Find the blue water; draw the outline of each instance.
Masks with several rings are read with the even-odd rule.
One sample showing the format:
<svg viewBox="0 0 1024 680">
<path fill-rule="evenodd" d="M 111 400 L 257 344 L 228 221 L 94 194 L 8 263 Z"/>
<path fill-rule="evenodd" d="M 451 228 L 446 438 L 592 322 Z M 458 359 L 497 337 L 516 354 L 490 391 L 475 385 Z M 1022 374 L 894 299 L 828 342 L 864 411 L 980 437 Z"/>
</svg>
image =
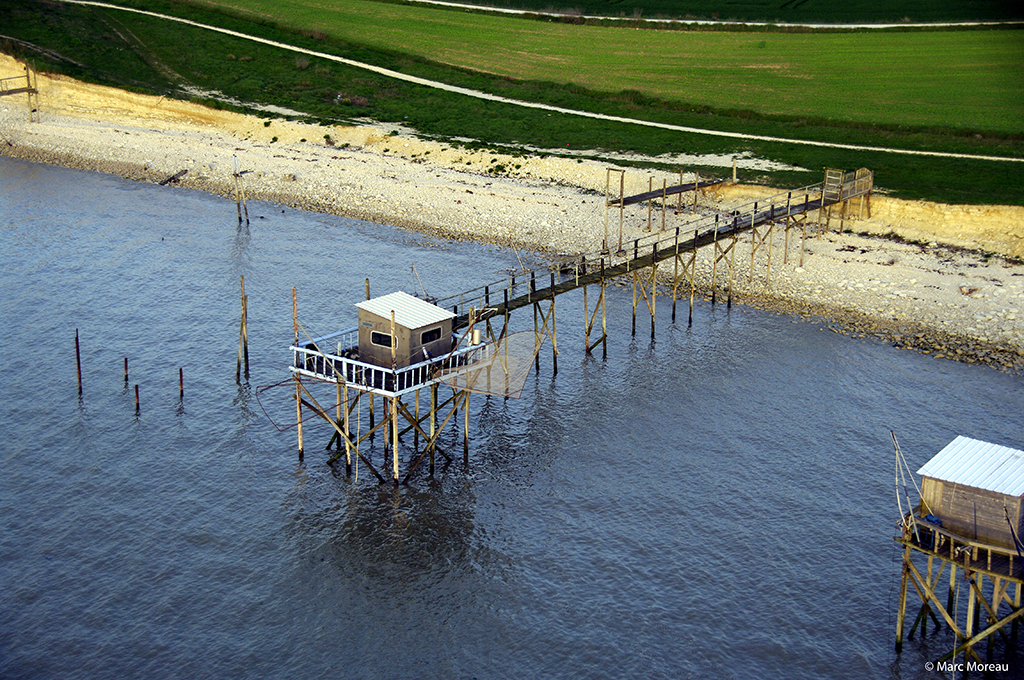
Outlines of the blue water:
<svg viewBox="0 0 1024 680">
<path fill-rule="evenodd" d="M 1021 447 L 1024 378 L 833 334 L 817 325 L 740 306 L 697 306 L 692 327 L 670 324 L 667 304 L 659 310 L 656 343 L 649 340 L 649 319 L 641 314 L 636 339 L 630 337 L 631 291 L 609 287 L 609 357 L 583 357 L 582 295 L 558 297 L 559 373 L 553 377 L 549 346 L 519 400 L 473 397 L 469 469 L 463 468 L 458 433 L 445 434 L 457 461 L 398 489 L 378 485 L 364 467 L 357 481 L 326 465 L 329 427 L 307 422 L 305 459 L 298 460 L 291 391 L 271 386 L 286 379 L 295 285 L 300 320 L 313 335 L 350 324 L 368 276 L 373 294 L 421 288 L 439 297 L 500 277 L 517 259 L 507 251 L 262 203 L 250 203 L 251 227 L 238 230 L 234 203 L 188 190 L 129 183 L 113 177 L 0 159 L 2 409 L 0 473 L 0 678 L 685 678 L 932 678 L 923 665 L 953 647 L 947 631 L 906 642 L 901 656 L 893 652 L 900 559 L 892 538 L 897 518 L 891 428 L 915 470 L 958 434 Z M 250 377 L 235 383 L 242 275 L 248 296 Z M 1011 664 L 1006 677 L 1024 677 L 1021 654 L 1000 641 L 993 660 Z M 84 394 L 77 395 L 75 329 L 80 335 Z M 184 372 L 184 399 L 179 399 L 178 368 Z"/>
</svg>

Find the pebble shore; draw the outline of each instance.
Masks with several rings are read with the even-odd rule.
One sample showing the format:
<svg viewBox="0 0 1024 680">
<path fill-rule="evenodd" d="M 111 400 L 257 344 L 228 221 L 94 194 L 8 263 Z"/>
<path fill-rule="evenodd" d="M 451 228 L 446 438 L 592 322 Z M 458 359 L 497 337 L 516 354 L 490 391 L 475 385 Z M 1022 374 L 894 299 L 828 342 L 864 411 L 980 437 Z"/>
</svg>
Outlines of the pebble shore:
<svg viewBox="0 0 1024 680">
<path fill-rule="evenodd" d="M 508 155 L 419 139 L 407 131 L 371 125 L 326 127 L 211 110 L 196 105 L 40 76 L 41 122 L 31 123 L 23 100 L 0 99 L 0 155 L 113 174 L 137 181 L 162 182 L 186 170 L 176 184 L 233 198 L 235 157 L 247 197 L 309 210 L 338 214 L 451 238 L 481 241 L 556 258 L 599 250 L 606 228 L 605 192 L 612 162 L 535 153 Z M 800 238 L 791 234 L 787 252 L 781 228 L 772 237 L 770 274 L 766 249 L 759 249 L 751 272 L 749 242 L 738 241 L 732 302 L 794 315 L 832 331 L 919 351 L 939 359 L 980 362 L 1004 371 L 1024 374 L 1024 210 L 1012 207 L 916 206 L 912 203 L 875 197 L 871 218 L 855 220 L 804 241 L 802 259 Z M 697 197 L 699 211 L 726 210 L 777 192 L 769 188 L 726 184 Z M 630 241 L 661 227 L 661 210 L 644 204 L 627 208 L 623 217 L 623 240 Z M 626 195 L 679 182 L 679 175 L 626 169 Z M 713 253 L 707 248 L 697 256 L 697 279 L 701 294 L 710 295 Z M 671 230 L 692 218 L 692 194 L 683 206 L 669 201 L 664 226 Z M 14 61 L 0 55 L 0 78 L 17 71 Z M 727 279 L 719 272 L 716 297 L 725 300 Z M 620 224 L 615 210 L 607 218 L 616 239 Z M 722 177 L 731 179 L 731 167 L 722 167 Z"/>
</svg>

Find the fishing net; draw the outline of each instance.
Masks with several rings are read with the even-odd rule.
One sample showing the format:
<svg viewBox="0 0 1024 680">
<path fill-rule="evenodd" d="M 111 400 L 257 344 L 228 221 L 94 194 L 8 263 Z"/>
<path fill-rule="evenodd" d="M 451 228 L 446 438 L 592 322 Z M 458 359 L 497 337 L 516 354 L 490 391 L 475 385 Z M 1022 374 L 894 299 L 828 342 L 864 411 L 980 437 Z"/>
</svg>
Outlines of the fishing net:
<svg viewBox="0 0 1024 680">
<path fill-rule="evenodd" d="M 522 331 L 507 335 L 496 342 L 481 346 L 481 350 L 465 365 L 443 371 L 437 376 L 440 382 L 458 390 L 463 390 L 486 395 L 518 398 L 523 391 L 527 377 L 543 342 L 543 335 L 538 341 L 533 331 Z"/>
</svg>

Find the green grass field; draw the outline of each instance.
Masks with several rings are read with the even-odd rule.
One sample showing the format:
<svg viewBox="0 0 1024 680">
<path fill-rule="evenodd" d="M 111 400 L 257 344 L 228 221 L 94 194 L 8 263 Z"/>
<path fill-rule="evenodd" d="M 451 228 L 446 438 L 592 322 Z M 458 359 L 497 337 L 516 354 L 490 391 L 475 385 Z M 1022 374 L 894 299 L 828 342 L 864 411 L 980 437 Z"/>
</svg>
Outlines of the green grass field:
<svg viewBox="0 0 1024 680">
<path fill-rule="evenodd" d="M 133 0 L 134 5 L 436 80 L 522 100 L 679 125 L 789 138 L 1024 158 L 1019 69 L 1024 62 L 1016 38 L 1024 32 L 1007 30 L 875 33 L 659 32 L 570 26 L 352 0 L 332 3 L 333 10 L 279 0 L 251 0 L 245 6 L 263 11 L 260 17 L 187 4 L 157 0 Z M 490 147 L 526 144 L 540 147 L 632 151 L 653 156 L 663 153 L 748 153 L 808 169 L 745 177 L 785 187 L 817 181 L 822 166 L 875 169 L 878 184 L 899 196 L 957 203 L 1024 203 L 1024 163 L 929 158 L 822 148 L 788 143 L 733 140 L 588 119 L 487 102 L 398 81 L 355 68 L 153 18 L 118 11 L 28 0 L 9 0 L 4 34 L 65 54 L 66 60 L 53 60 L 22 44 L 0 41 L 0 48 L 33 61 L 38 68 L 60 71 L 79 78 L 159 94 L 174 93 L 183 83 L 221 92 L 240 100 L 286 106 L 331 124 L 364 117 L 399 123 L 436 138 L 470 137 Z M 655 62 L 661 77 L 631 78 L 633 71 L 653 72 Z M 448 53 L 427 57 L 445 39 Z M 899 87 L 892 78 L 894 68 L 907 76 Z M 646 50 L 638 63 L 632 51 Z"/>
<path fill-rule="evenodd" d="M 843 2 L 828 0 L 732 0 L 728 3 L 702 2 L 695 0 L 578 0 L 558 2 L 547 0 L 461 0 L 462 4 L 519 9 L 540 12 L 564 12 L 570 15 L 583 14 L 592 16 L 615 17 L 671 18 L 680 19 L 692 18 L 731 21 L 810 23 L 868 23 L 978 21 L 992 21 L 1024 18 L 1024 6 L 1002 0 L 918 0 L 890 2 L 878 2 L 874 0 L 848 0 Z"/>
<path fill-rule="evenodd" d="M 457 67 L 514 79 L 576 85 L 599 92 L 636 90 L 652 97 L 721 109 L 742 109 L 770 115 L 785 115 L 894 126 L 928 126 L 1024 134 L 1024 80 L 1018 76 L 1024 61 L 1024 30 L 877 32 L 797 32 L 645 31 L 554 23 L 363 0 L 340 0 L 327 6 L 319 0 L 196 0 L 200 2 L 271 19 L 297 28 L 315 28 L 344 41 L 357 42 L 378 50 L 396 50 Z"/>
</svg>

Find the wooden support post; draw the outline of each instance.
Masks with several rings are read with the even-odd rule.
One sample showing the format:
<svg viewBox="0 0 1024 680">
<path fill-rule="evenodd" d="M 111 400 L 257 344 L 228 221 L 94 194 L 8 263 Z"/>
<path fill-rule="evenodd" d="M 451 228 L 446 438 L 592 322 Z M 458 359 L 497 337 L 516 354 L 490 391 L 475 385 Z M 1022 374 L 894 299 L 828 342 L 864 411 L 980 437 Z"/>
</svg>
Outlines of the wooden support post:
<svg viewBox="0 0 1024 680">
<path fill-rule="evenodd" d="M 665 230 L 667 194 L 667 181 L 663 178 L 663 186 L 661 208 L 662 208 L 661 215 L 661 227 L 660 232 Z"/>
<path fill-rule="evenodd" d="M 392 439 L 393 475 L 394 483 L 396 487 L 400 484 L 399 469 L 398 432 L 398 397 L 391 398 L 391 435 Z"/>
<path fill-rule="evenodd" d="M 585 350 L 585 354 L 590 354 L 590 344 L 589 340 L 591 328 L 590 322 L 588 323 L 590 314 L 587 293 L 587 286 L 583 285 L 584 316 Z"/>
<path fill-rule="evenodd" d="M 75 346 L 76 360 L 78 383 L 78 393 L 81 398 L 83 393 L 81 364 L 80 353 L 80 348 L 79 331 L 76 327 Z"/>
<path fill-rule="evenodd" d="M 420 423 L 420 392 L 418 388 L 414 393 L 415 395 L 415 399 L 414 416 L 417 423 Z M 414 451 L 419 451 L 419 429 L 414 427 Z"/>
<path fill-rule="evenodd" d="M 430 411 L 429 415 L 430 427 L 430 434 L 429 443 L 434 442 L 436 434 L 436 423 L 437 395 L 438 385 L 435 383 L 430 386 Z M 428 443 L 430 458 L 429 462 L 430 466 L 430 476 L 433 477 L 435 468 L 434 463 L 434 447 Z"/>
<path fill-rule="evenodd" d="M 134 388 L 135 398 L 135 410 L 137 416 L 140 412 L 139 386 L 140 385 L 135 384 Z"/>
<path fill-rule="evenodd" d="M 736 244 L 737 238 L 734 231 L 732 238 L 732 243 L 730 244 L 731 254 L 729 265 L 729 284 L 727 302 L 727 308 L 731 308 L 735 266 L 735 260 Z"/>
<path fill-rule="evenodd" d="M 397 358 L 396 354 L 397 350 L 396 325 L 396 320 L 395 311 L 391 309 L 390 316 L 390 333 L 391 367 L 394 371 L 397 367 Z M 395 387 L 397 390 L 397 385 Z"/>
<path fill-rule="evenodd" d="M 623 251 L 622 244 L 624 216 L 624 177 L 625 171 L 620 171 L 620 190 L 619 194 L 620 198 L 619 202 L 620 206 L 619 233 L 617 254 L 621 254 Z"/>
<path fill-rule="evenodd" d="M 129 381 L 128 362 L 128 357 L 124 357 L 124 380 L 126 388 Z"/>
<path fill-rule="evenodd" d="M 343 400 L 344 404 L 343 413 L 343 429 L 344 433 L 346 458 L 346 476 L 351 476 L 351 468 L 352 464 L 351 455 L 351 444 L 350 439 L 351 435 L 350 424 L 350 419 L 348 403 L 348 387 L 346 382 L 343 386 Z"/>
<path fill-rule="evenodd" d="M 737 161 L 736 157 L 732 157 L 732 183 L 735 184 L 737 183 Z"/>
<path fill-rule="evenodd" d="M 370 401 L 369 406 L 369 425 L 371 432 L 370 437 L 371 443 L 375 437 L 373 433 L 375 424 L 375 395 L 371 392 L 368 393 Z"/>
<path fill-rule="evenodd" d="M 671 320 L 674 325 L 676 318 L 676 305 L 678 281 L 679 255 L 679 238 L 680 228 L 676 226 L 674 241 L 674 267 L 672 293 L 672 311 Z"/>
<path fill-rule="evenodd" d="M 370 285 L 369 278 L 365 278 L 365 292 L 366 300 L 370 300 Z"/>
<path fill-rule="evenodd" d="M 183 368 L 179 367 L 179 400 L 183 400 L 184 391 L 183 380 Z"/>
<path fill-rule="evenodd" d="M 697 252 L 697 230 L 695 227 L 694 234 L 694 244 L 690 261 L 689 269 L 690 273 L 690 285 L 689 310 L 688 325 L 692 326 L 692 319 L 695 291 L 696 262 Z"/>
<path fill-rule="evenodd" d="M 1015 588 L 1015 594 L 1013 602 L 1013 606 L 1014 610 L 1020 610 L 1022 606 L 1022 590 L 1024 590 L 1024 583 L 1018 582 Z M 1011 636 L 1012 640 L 1016 640 L 1018 636 L 1018 627 L 1019 619 L 1015 618 L 1012 623 Z"/>
<path fill-rule="evenodd" d="M 719 215 L 715 214 L 715 226 L 713 240 L 714 243 L 713 247 L 714 251 L 713 266 L 711 284 L 712 294 L 711 303 L 714 307 L 716 303 L 717 281 L 717 265 L 720 259 L 719 254 L 720 247 L 718 241 Z"/>
<path fill-rule="evenodd" d="M 296 385 L 296 397 L 295 395 L 297 411 L 297 434 L 299 457 L 301 463 L 304 451 L 303 438 L 302 407 L 301 388 L 301 384 L 297 374 L 294 378 Z"/>
<path fill-rule="evenodd" d="M 608 253 L 608 232 L 609 220 L 608 213 L 610 205 L 610 179 L 611 169 L 606 169 L 606 198 L 604 226 L 604 237 L 602 243 L 602 253 Z"/>
<path fill-rule="evenodd" d="M 651 340 L 655 340 L 656 301 L 656 285 L 657 259 L 658 255 L 657 242 L 652 247 L 651 283 L 650 311 L 651 313 Z"/>
<path fill-rule="evenodd" d="M 552 376 L 553 378 L 557 374 L 558 370 L 557 359 L 558 355 L 556 327 L 555 302 L 555 297 L 554 292 L 552 292 L 550 312 L 551 322 L 551 328 L 549 333 L 552 341 L 553 371 Z M 467 394 L 467 405 L 468 403 L 468 392 Z"/>
<path fill-rule="evenodd" d="M 242 371 L 243 361 L 244 359 L 245 375 L 248 379 L 249 371 L 249 366 L 247 336 L 247 298 L 244 288 L 244 274 L 241 278 L 241 315 L 238 354 L 236 368 L 236 382 L 240 382 Z M 293 305 L 293 314 L 296 324 L 295 339 L 297 344 L 298 340 L 297 323 L 297 313 Z M 293 290 L 293 304 L 295 304 L 294 289 Z"/>
<path fill-rule="evenodd" d="M 908 587 L 909 573 L 910 547 L 906 546 L 903 554 L 902 571 L 900 591 L 898 598 L 898 607 L 895 649 L 896 653 L 902 653 L 904 619 L 906 611 L 906 602 Z"/>
<path fill-rule="evenodd" d="M 239 170 L 237 157 L 236 154 L 233 158 L 234 173 L 233 173 L 236 203 L 238 214 L 238 223 L 240 228 L 242 221 L 242 214 L 244 208 L 245 216 L 245 224 L 249 227 L 249 219 L 243 185 L 241 180 L 242 176 Z"/>
<path fill-rule="evenodd" d="M 692 213 L 696 215 L 697 209 L 698 196 L 699 178 L 699 172 L 695 172 L 693 199 L 692 209 Z"/>
<path fill-rule="evenodd" d="M 631 334 L 634 338 L 636 334 L 636 311 L 638 299 L 637 293 L 638 279 L 638 274 L 635 270 L 632 275 L 633 281 L 632 313 L 632 329 Z"/>
<path fill-rule="evenodd" d="M 677 205 L 676 214 L 678 215 L 681 211 L 682 191 L 677 194 Z M 683 184 L 683 172 L 680 168 L 679 175 L 679 185 L 682 186 Z"/>
<path fill-rule="evenodd" d="M 469 431 L 469 410 L 470 392 L 465 390 L 463 399 L 464 419 L 463 434 L 464 466 L 468 466 L 469 462 L 468 452 L 469 453 L 468 439 Z"/>
</svg>

